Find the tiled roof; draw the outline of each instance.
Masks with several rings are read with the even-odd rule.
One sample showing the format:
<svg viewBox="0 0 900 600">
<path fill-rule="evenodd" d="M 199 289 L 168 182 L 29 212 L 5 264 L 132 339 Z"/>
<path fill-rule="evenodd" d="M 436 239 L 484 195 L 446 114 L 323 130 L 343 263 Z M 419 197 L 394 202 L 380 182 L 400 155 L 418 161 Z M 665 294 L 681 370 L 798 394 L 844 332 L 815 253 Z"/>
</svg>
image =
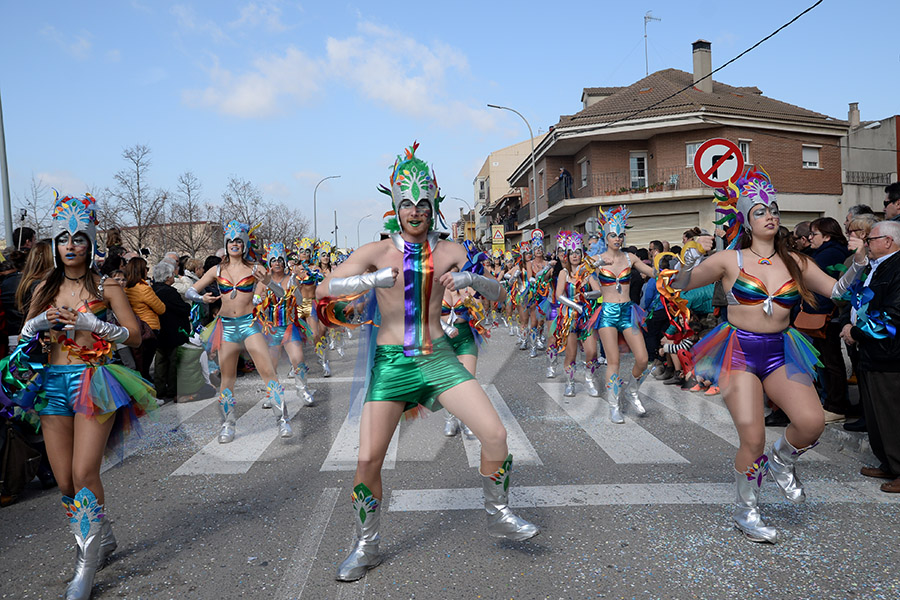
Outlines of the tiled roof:
<svg viewBox="0 0 900 600">
<path fill-rule="evenodd" d="M 619 91 L 626 88 L 620 87 L 589 87 L 583 88 L 583 95 L 610 95 Z"/>
<path fill-rule="evenodd" d="M 642 119 L 698 112 L 702 110 L 709 112 L 768 119 L 781 119 L 812 124 L 847 125 L 844 122 L 813 111 L 763 96 L 760 90 L 753 86 L 735 87 L 714 81 L 712 93 L 707 93 L 691 88 L 632 118 Z M 613 122 L 622 119 L 667 97 L 694 82 L 692 74 L 676 69 L 667 69 L 653 73 L 629 86 L 618 88 L 584 88 L 586 93 L 590 90 L 612 90 L 611 95 L 573 115 L 562 115 L 555 128 L 562 129 L 569 127 Z"/>
</svg>

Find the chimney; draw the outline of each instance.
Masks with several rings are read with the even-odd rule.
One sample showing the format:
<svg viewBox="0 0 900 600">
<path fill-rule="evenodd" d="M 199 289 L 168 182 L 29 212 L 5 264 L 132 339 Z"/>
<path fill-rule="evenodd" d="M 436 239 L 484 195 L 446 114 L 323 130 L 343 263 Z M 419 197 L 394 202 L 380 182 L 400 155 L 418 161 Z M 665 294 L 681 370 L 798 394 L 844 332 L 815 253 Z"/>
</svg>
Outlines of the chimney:
<svg viewBox="0 0 900 600">
<path fill-rule="evenodd" d="M 704 40 L 697 40 L 692 44 L 693 64 L 693 78 L 695 82 L 706 76 L 706 79 L 695 84 L 695 88 L 703 92 L 710 93 L 713 91 L 712 78 L 707 76 L 711 74 L 711 42 Z"/>
<path fill-rule="evenodd" d="M 851 128 L 858 128 L 860 125 L 860 114 L 857 102 L 849 103 L 848 120 Z"/>
</svg>

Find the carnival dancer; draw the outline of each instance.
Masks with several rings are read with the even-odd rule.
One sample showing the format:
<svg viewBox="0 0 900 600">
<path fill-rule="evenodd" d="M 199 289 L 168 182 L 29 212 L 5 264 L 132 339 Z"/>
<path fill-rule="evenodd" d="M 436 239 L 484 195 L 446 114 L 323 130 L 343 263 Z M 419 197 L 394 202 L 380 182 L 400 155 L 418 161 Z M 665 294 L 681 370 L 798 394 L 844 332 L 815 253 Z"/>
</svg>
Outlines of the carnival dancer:
<svg viewBox="0 0 900 600">
<path fill-rule="evenodd" d="M 317 269 L 325 279 L 331 273 L 335 260 L 336 255 L 331 243 L 325 240 L 320 240 L 317 246 Z M 341 333 L 346 329 L 342 327 L 337 327 L 325 329 L 323 326 L 321 344 L 327 344 L 328 351 L 337 351 L 338 355 L 342 358 L 344 357 L 344 350 L 341 341 Z"/>
<path fill-rule="evenodd" d="M 291 364 L 291 370 L 289 376 L 294 378 L 297 394 L 306 406 L 313 406 L 314 398 L 307 384 L 308 365 L 304 361 L 303 342 L 313 334 L 307 323 L 298 316 L 296 291 L 298 286 L 293 274 L 286 273 L 284 243 L 278 242 L 267 246 L 264 262 L 268 268 L 273 281 L 284 290 L 283 296 L 279 298 L 276 293 L 259 283 L 253 298 L 255 317 L 260 324 L 269 344 L 269 351 L 273 368 L 276 372 L 283 348 Z M 266 399 L 263 404 L 263 409 L 273 408 L 270 399 Z"/>
<path fill-rule="evenodd" d="M 504 312 L 506 322 L 510 336 L 518 336 L 518 331 L 515 282 L 518 273 L 517 260 L 517 254 L 511 251 L 505 251 L 503 257 L 503 267 L 499 280 L 505 293 Z"/>
<path fill-rule="evenodd" d="M 116 343 L 137 347 L 141 341 L 140 328 L 123 290 L 117 282 L 95 273 L 93 258 L 96 251 L 96 205 L 93 196 L 59 198 L 54 189 L 55 203 L 52 219 L 54 267 L 36 288 L 17 349 L 2 362 L 4 401 L 39 417 L 50 465 L 63 496 L 62 503 L 77 544 L 74 576 L 66 588 L 66 599 L 89 599 L 95 574 L 117 546 L 107 513 L 105 491 L 99 474 L 104 450 L 122 443 L 122 433 L 136 425 L 137 418 L 158 407 L 152 386 L 136 372 L 120 365 L 109 364 Z M 27 356 L 41 344 L 49 348 L 49 364 L 32 363 Z M 110 310 L 114 312 L 119 325 L 105 321 Z"/>
<path fill-rule="evenodd" d="M 283 388 L 274 369 L 266 340 L 260 325 L 253 317 L 253 295 L 258 283 L 269 288 L 278 299 L 284 296 L 283 288 L 273 281 L 270 272 L 251 258 L 250 226 L 233 220 L 224 227 L 226 256 L 215 270 L 211 269 L 187 291 L 185 297 L 191 301 L 209 303 L 221 299 L 221 308 L 211 328 L 207 344 L 207 352 L 217 352 L 221 376 L 218 406 L 222 422 L 218 439 L 219 443 L 229 443 L 234 440 L 236 421 L 235 399 L 232 389 L 235 383 L 237 363 L 242 346 L 249 352 L 259 374 L 266 383 L 267 399 L 271 402 L 281 438 L 289 438 L 293 435 Z M 199 291 L 214 283 L 218 286 L 219 295 L 208 292 L 201 295 Z"/>
<path fill-rule="evenodd" d="M 501 282 L 503 271 L 503 252 L 499 249 L 493 249 L 491 253 L 490 264 L 487 274 Z M 506 326 L 505 318 L 502 316 L 505 308 L 506 296 L 502 292 L 500 298 L 496 301 L 490 303 L 491 310 L 490 317 L 494 327 L 499 327 L 501 319 Z"/>
<path fill-rule="evenodd" d="M 583 344 L 586 362 L 588 368 L 585 374 L 585 381 L 589 396 L 600 397 L 594 379 L 597 354 L 597 341 L 589 322 L 595 311 L 596 300 L 600 294 L 600 287 L 589 265 L 583 261 L 584 253 L 581 234 L 573 232 L 565 232 L 561 241 L 566 247 L 566 263 L 558 278 L 556 292 L 559 308 L 554 335 L 554 341 L 557 352 L 565 352 L 564 367 L 567 379 L 563 395 L 569 397 L 575 396 L 576 361 L 579 341 Z"/>
<path fill-rule="evenodd" d="M 315 299 L 316 287 L 324 278 L 315 261 L 316 241 L 310 238 L 303 238 L 296 243 L 300 264 L 294 268 L 293 273 L 300 285 L 301 300 L 298 306 L 298 316 L 309 324 L 313 332 L 313 339 L 314 349 L 322 368 L 324 377 L 331 377 L 331 371 L 328 359 L 327 346 L 323 343 L 325 332 L 325 328 L 318 320 L 313 309 Z"/>
<path fill-rule="evenodd" d="M 505 427 L 479 384 L 456 357 L 440 326 L 440 308 L 444 290 L 473 289 L 492 300 L 499 296 L 499 284 L 494 280 L 468 272 L 456 272 L 467 262 L 464 247 L 441 239 L 433 229 L 435 217 L 440 216 L 438 187 L 427 164 L 415 156 L 416 143 L 394 165 L 389 188 L 380 188 L 391 195 L 397 220 L 393 228 L 401 230 L 387 239 L 362 246 L 335 271 L 332 278 L 318 288 L 320 318 L 327 319 L 334 296 L 358 295 L 374 288 L 380 319 L 375 353 L 361 418 L 359 456 L 352 497 L 357 540 L 347 559 L 338 567 L 337 580 L 355 581 L 381 562 L 379 530 L 382 492 L 381 468 L 391 438 L 404 410 L 424 407 L 433 411 L 445 406 L 470 427 L 482 444 L 481 470 L 487 521 L 489 534 L 513 540 L 525 540 L 539 533 L 539 528 L 513 514 L 507 503 L 512 457 L 508 452 Z"/>
<path fill-rule="evenodd" d="M 606 388 L 611 422 L 620 424 L 625 422 L 620 409 L 620 392 L 632 405 L 639 416 L 647 414 L 639 398 L 638 390 L 646 375 L 648 355 L 641 331 L 643 317 L 641 309 L 630 301 L 630 285 L 632 268 L 644 275 L 653 278 L 654 270 L 631 253 L 623 252 L 630 211 L 623 205 L 606 212 L 599 208 L 599 216 L 604 238 L 607 244 L 607 250 L 600 254 L 600 264 L 596 272 L 603 292 L 601 311 L 593 326 L 597 329 L 606 355 Z M 620 335 L 634 355 L 634 364 L 631 371 L 624 380 L 619 376 L 620 355 L 618 340 Z"/>
<path fill-rule="evenodd" d="M 531 249 L 530 241 L 520 241 L 519 246 L 517 269 L 515 273 L 513 290 L 515 301 L 517 321 L 517 330 L 520 350 L 526 350 L 528 346 L 529 334 L 529 300 L 532 289 L 529 284 L 529 265 L 533 259 L 533 253 Z"/>
<path fill-rule="evenodd" d="M 741 441 L 734 462 L 736 501 L 733 513 L 734 525 L 752 541 L 776 543 L 779 533 L 762 520 L 758 504 L 760 488 L 768 470 L 788 501 L 800 504 L 807 498 L 794 466 L 799 457 L 815 445 L 824 428 L 824 412 L 812 383 L 818 358 L 809 338 L 790 326 L 791 310 L 802 300 L 813 303 L 813 292 L 832 298 L 840 298 L 867 263 L 864 243 L 851 237 L 849 248 L 856 253 L 847 272 L 836 282 L 805 256 L 792 250 L 790 234 L 779 231 L 780 220 L 775 191 L 763 168 L 749 169 L 727 189 L 715 191 L 719 213 L 725 215 L 717 224 L 727 224 L 729 248 L 702 261 L 699 251 L 686 252 L 681 270 L 673 281 L 675 288 L 692 289 L 722 280 L 728 301 L 728 321 L 718 326 L 693 347 L 696 374 L 719 384 Z M 786 413 L 791 422 L 784 434 L 765 455 L 763 393 Z M 703 249 L 709 250 L 712 239 L 706 236 L 700 239 Z"/>
<path fill-rule="evenodd" d="M 547 360 L 546 379 L 556 378 L 559 352 L 565 347 L 565 343 L 558 347 L 555 330 L 557 321 L 559 317 L 559 304 L 556 292 L 560 273 L 569 266 L 566 247 L 571 231 L 563 230 L 557 233 L 556 244 L 556 250 L 550 263 L 552 267 L 547 275 L 548 283 L 551 291 L 548 302 L 545 306 L 545 312 L 549 330 L 550 341 L 546 345 L 546 354 Z"/>
<path fill-rule="evenodd" d="M 453 350 L 459 360 L 474 377 L 476 373 L 477 361 L 479 346 L 485 338 L 490 338 L 489 323 L 479 294 L 470 288 L 460 290 L 445 289 L 441 310 L 442 320 L 441 324 Z M 472 242 L 467 240 L 464 244 L 468 259 L 461 271 L 471 272 L 477 275 L 484 275 L 484 267 L 480 259 L 486 256 L 483 252 L 478 251 Z M 475 435 L 468 426 L 463 423 L 448 410 L 445 424 L 444 435 L 453 438 L 460 430 L 467 439 L 475 439 Z"/>
<path fill-rule="evenodd" d="M 544 248 L 544 235 L 542 230 L 536 228 L 532 233 L 531 251 L 534 257 L 528 265 L 529 284 L 531 291 L 529 299 L 528 314 L 530 330 L 530 358 L 538 358 L 538 350 L 546 351 L 546 338 L 544 332 L 545 319 L 549 316 L 552 303 L 553 290 L 550 283 L 552 272 L 552 265 L 546 260 Z"/>
</svg>

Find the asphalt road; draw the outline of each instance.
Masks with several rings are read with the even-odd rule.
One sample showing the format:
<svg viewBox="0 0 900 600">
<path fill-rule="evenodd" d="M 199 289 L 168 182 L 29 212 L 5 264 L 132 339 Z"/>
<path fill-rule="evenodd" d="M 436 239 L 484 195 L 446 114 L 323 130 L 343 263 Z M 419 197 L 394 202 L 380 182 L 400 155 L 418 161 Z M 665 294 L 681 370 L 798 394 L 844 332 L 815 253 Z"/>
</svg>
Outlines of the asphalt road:
<svg viewBox="0 0 900 600">
<path fill-rule="evenodd" d="M 586 395 L 582 385 L 576 398 L 562 399 L 562 379 L 545 380 L 543 359 L 528 359 L 501 327 L 482 351 L 478 377 L 506 424 L 514 457 L 511 503 L 518 513 L 541 526 L 541 535 L 527 542 L 502 542 L 486 536 L 477 463 L 478 443 L 443 436 L 443 413 L 401 423 L 385 464 L 382 532 L 384 563 L 357 583 L 336 583 L 333 574 L 354 540 L 349 498 L 356 454 L 358 423 L 348 409 L 354 393 L 355 347 L 331 362 L 335 376 L 326 381 L 315 364 L 310 374 L 318 404 L 300 409 L 294 394 L 288 394 L 296 436 L 286 442 L 278 438 L 272 411 L 262 410 L 263 384 L 253 373 L 239 379 L 235 391 L 239 419 L 233 444 L 217 444 L 218 419 L 213 400 L 162 406 L 159 421 L 145 423 L 143 438 L 133 439 L 123 462 L 112 460 L 104 473 L 108 510 L 119 545 L 108 566 L 96 576 L 93 598 L 372 598 L 568 599 L 573 598 L 900 598 L 899 498 L 878 491 L 879 482 L 857 475 L 869 456 L 838 426 L 830 425 L 820 445 L 801 459 L 800 470 L 811 500 L 798 508 L 779 497 L 772 482 L 765 484 L 763 515 L 785 538 L 776 546 L 750 544 L 730 525 L 731 467 L 737 438 L 720 398 L 691 394 L 648 380 L 640 390 L 649 416 L 639 419 L 629 414 L 625 425 L 610 425 L 605 404 Z M 0 510 L 0 598 L 56 598 L 62 595 L 74 561 L 73 541 L 56 490 L 42 491 L 35 480 L 16 504 Z"/>
</svg>

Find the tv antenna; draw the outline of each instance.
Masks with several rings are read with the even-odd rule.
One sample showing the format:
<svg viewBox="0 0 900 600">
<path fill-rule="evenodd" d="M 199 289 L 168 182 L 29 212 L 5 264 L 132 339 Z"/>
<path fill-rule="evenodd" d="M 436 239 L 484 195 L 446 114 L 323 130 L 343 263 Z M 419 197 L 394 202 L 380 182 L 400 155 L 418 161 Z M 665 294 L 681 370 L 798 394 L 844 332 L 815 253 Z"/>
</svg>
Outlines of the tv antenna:
<svg viewBox="0 0 900 600">
<path fill-rule="evenodd" d="M 651 21 L 661 21 L 661 19 L 656 17 L 652 16 L 652 11 L 647 11 L 643 18 L 644 24 L 644 31 L 645 53 L 645 76 L 649 75 L 648 49 L 647 38 L 647 23 Z"/>
</svg>

